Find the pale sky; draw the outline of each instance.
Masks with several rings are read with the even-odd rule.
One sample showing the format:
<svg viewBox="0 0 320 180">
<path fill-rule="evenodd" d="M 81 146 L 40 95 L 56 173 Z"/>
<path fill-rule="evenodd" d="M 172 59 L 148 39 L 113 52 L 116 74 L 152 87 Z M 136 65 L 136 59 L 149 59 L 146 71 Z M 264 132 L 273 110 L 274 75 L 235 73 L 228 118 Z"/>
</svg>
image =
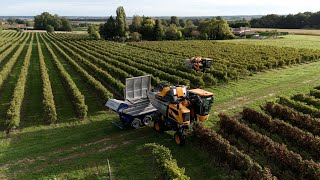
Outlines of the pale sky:
<svg viewBox="0 0 320 180">
<path fill-rule="evenodd" d="M 145 0 L 68 0 L 0 0 L 0 16 L 20 16 L 24 15 L 33 16 L 45 11 L 62 16 L 107 16 L 114 15 L 115 11 L 118 6 L 124 6 L 127 16 L 137 15 L 156 16 L 211 16 L 234 15 L 264 15 L 273 13 L 278 14 L 285 14 L 309 11 L 313 12 L 320 11 L 320 0 L 227 0 L 163 0 L 159 1 Z"/>
</svg>

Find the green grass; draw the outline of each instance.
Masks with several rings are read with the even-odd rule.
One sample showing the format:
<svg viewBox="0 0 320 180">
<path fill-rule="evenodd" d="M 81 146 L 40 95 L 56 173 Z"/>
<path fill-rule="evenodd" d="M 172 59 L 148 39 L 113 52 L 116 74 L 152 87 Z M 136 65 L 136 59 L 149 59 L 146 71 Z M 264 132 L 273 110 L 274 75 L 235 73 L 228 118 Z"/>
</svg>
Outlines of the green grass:
<svg viewBox="0 0 320 180">
<path fill-rule="evenodd" d="M 284 36 L 277 38 L 279 39 L 271 39 L 273 38 L 267 39 L 242 39 L 228 40 L 222 41 L 220 42 L 240 43 L 244 44 L 263 45 L 268 45 L 282 47 L 304 48 L 311 49 L 320 49 L 320 36 L 300 35 L 286 35 L 288 36 Z"/>
<path fill-rule="evenodd" d="M 320 35 L 320 30 L 318 29 L 283 29 L 267 28 L 252 28 L 253 31 L 261 32 L 268 31 L 277 30 L 279 32 L 288 32 L 289 34 L 302 35 Z"/>
</svg>

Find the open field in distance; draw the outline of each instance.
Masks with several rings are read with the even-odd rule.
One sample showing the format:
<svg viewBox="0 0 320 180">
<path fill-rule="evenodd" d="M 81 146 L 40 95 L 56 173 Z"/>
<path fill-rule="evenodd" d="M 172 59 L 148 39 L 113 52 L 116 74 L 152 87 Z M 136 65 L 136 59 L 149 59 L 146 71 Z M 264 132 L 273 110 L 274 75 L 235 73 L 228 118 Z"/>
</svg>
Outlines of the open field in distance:
<svg viewBox="0 0 320 180">
<path fill-rule="evenodd" d="M 252 30 L 257 31 L 268 31 L 277 30 L 279 32 L 287 32 L 298 35 L 320 35 L 320 30 L 318 29 L 283 29 L 267 28 L 252 28 Z"/>
<path fill-rule="evenodd" d="M 272 38 L 266 39 L 236 39 L 232 40 L 218 41 L 219 42 L 223 42 L 238 43 L 250 45 L 264 45 L 269 46 L 286 47 L 301 48 L 312 49 L 316 49 L 314 50 L 320 49 L 320 36 L 300 35 L 285 35 L 287 36 L 282 36 L 277 38 L 277 39 Z"/>
</svg>

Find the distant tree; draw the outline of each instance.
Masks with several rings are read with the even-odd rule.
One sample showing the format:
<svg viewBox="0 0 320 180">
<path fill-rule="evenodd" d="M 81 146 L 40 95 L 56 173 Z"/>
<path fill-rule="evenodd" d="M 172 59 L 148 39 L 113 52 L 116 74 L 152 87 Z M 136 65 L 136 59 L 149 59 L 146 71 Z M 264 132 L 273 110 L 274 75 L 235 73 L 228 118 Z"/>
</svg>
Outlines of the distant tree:
<svg viewBox="0 0 320 180">
<path fill-rule="evenodd" d="M 207 33 L 208 36 L 208 34 L 211 30 L 210 29 L 210 21 L 207 20 L 202 22 L 198 25 L 200 26 L 197 26 L 197 30 L 202 34 Z"/>
<path fill-rule="evenodd" d="M 26 26 L 28 27 L 32 26 L 31 22 L 30 21 L 26 21 Z"/>
<path fill-rule="evenodd" d="M 95 26 L 93 25 L 91 25 L 89 26 L 87 31 L 89 35 L 93 35 L 96 31 Z"/>
<path fill-rule="evenodd" d="M 126 35 L 126 25 L 127 27 L 126 20 L 126 16 L 124 8 L 121 6 L 117 8 L 116 13 L 117 14 L 116 19 L 116 29 L 117 35 L 121 37 L 125 37 Z"/>
<path fill-rule="evenodd" d="M 101 38 L 101 37 L 98 31 L 95 31 L 91 36 L 96 40 L 102 39 Z"/>
<path fill-rule="evenodd" d="M 101 24 L 99 28 L 99 32 L 102 38 L 103 37 L 105 39 L 110 39 L 108 40 L 114 39 L 115 36 L 117 36 L 116 31 L 116 20 L 111 16 L 106 20 L 108 21 L 104 24 Z"/>
<path fill-rule="evenodd" d="M 11 18 L 7 19 L 8 24 L 12 25 L 13 24 L 17 21 L 16 20 L 15 18 Z"/>
<path fill-rule="evenodd" d="M 234 37 L 234 35 L 231 30 L 227 22 L 228 21 L 222 20 L 217 20 L 217 27 L 213 30 L 215 30 L 213 34 L 214 39 L 220 40 L 229 39 L 233 39 Z"/>
<path fill-rule="evenodd" d="M 236 21 L 232 21 L 228 22 L 229 26 L 233 28 L 247 27 L 251 27 L 250 23 L 248 21 L 244 20 L 238 20 Z"/>
<path fill-rule="evenodd" d="M 304 28 L 320 28 L 320 11 L 318 12 L 313 13 L 311 12 L 307 12 L 295 14 L 283 15 L 270 14 L 265 16 L 263 16 L 260 18 L 255 18 L 250 21 L 251 26 L 255 28 L 287 28 L 291 29 Z"/>
<path fill-rule="evenodd" d="M 157 19 L 155 23 L 154 33 L 155 37 L 155 40 L 159 41 L 163 40 L 165 36 L 165 32 L 163 27 L 162 24 L 161 20 L 159 19 Z"/>
<path fill-rule="evenodd" d="M 167 22 L 171 20 L 166 19 L 161 19 L 161 22 L 163 26 L 167 27 L 170 23 Z"/>
<path fill-rule="evenodd" d="M 309 19 L 309 23 L 311 27 L 320 29 L 320 11 L 317 12 L 312 14 L 311 14 Z"/>
<path fill-rule="evenodd" d="M 70 21 L 64 17 L 61 18 L 62 25 L 62 29 L 60 30 L 65 31 L 72 31 L 72 26 Z"/>
<path fill-rule="evenodd" d="M 228 24 L 225 20 L 218 20 L 214 18 L 210 20 L 203 21 L 198 27 L 199 32 L 202 34 L 206 33 L 207 34 L 209 39 L 216 40 L 230 39 L 234 38 L 234 37 Z"/>
<path fill-rule="evenodd" d="M 54 27 L 50 25 L 47 25 L 46 30 L 48 33 L 53 33 L 54 31 Z"/>
<path fill-rule="evenodd" d="M 200 39 L 203 40 L 208 40 L 209 37 L 207 33 L 201 33 L 200 35 Z"/>
<path fill-rule="evenodd" d="M 182 34 L 180 30 L 179 30 L 175 24 L 171 24 L 166 30 L 165 35 L 166 35 L 166 39 L 171 40 L 177 40 L 182 38 Z"/>
<path fill-rule="evenodd" d="M 101 37 L 95 26 L 96 25 L 90 25 L 88 28 L 88 32 L 89 36 L 93 37 L 92 38 L 97 40 L 101 38 Z"/>
<path fill-rule="evenodd" d="M 87 27 L 92 24 L 89 23 L 79 23 L 78 26 L 81 27 Z"/>
<path fill-rule="evenodd" d="M 193 20 L 187 20 L 186 23 L 185 28 L 184 26 L 183 33 L 184 37 L 189 38 L 193 38 L 192 33 L 192 32 L 197 30 L 197 27 L 195 26 L 194 25 L 192 21 Z"/>
<path fill-rule="evenodd" d="M 194 18 L 193 23 L 195 26 L 199 26 L 203 21 L 202 19 L 195 19 Z"/>
<path fill-rule="evenodd" d="M 51 20 L 50 18 L 49 20 L 49 24 L 53 26 L 55 29 L 56 30 L 63 31 L 62 28 L 62 22 L 58 15 L 56 13 Z"/>
<path fill-rule="evenodd" d="M 109 39 L 110 39 L 116 36 L 117 35 L 116 30 L 116 21 L 111 15 L 109 19 L 108 18 L 106 25 L 105 23 L 105 28 L 107 36 L 105 36 Z"/>
<path fill-rule="evenodd" d="M 133 32 L 129 35 L 131 36 L 131 41 L 140 41 L 141 39 L 141 34 L 137 32 Z"/>
<path fill-rule="evenodd" d="M 108 39 L 105 37 L 107 36 L 106 31 L 105 25 L 106 23 L 103 24 L 102 22 L 100 25 L 99 23 L 99 32 L 100 36 L 104 39 Z"/>
<path fill-rule="evenodd" d="M 191 33 L 191 37 L 194 39 L 198 39 L 200 36 L 200 32 L 195 30 L 194 29 Z"/>
<path fill-rule="evenodd" d="M 140 16 L 137 15 L 133 16 L 132 24 L 129 26 L 130 31 L 133 32 L 140 32 L 142 27 L 143 18 Z"/>
<path fill-rule="evenodd" d="M 185 20 L 181 19 L 179 19 L 179 24 L 181 27 L 185 27 L 186 25 L 186 24 Z"/>
<path fill-rule="evenodd" d="M 163 21 L 165 21 L 167 25 L 165 26 L 168 27 L 171 23 L 171 19 L 166 19 Z"/>
<path fill-rule="evenodd" d="M 179 22 L 179 18 L 177 16 L 173 16 L 172 15 L 170 24 L 173 24 L 177 26 L 180 26 Z"/>
<path fill-rule="evenodd" d="M 145 20 L 144 18 L 141 34 L 142 34 L 142 38 L 148 40 L 153 40 L 155 39 L 154 30 L 155 24 L 155 20 L 151 18 L 146 18 Z"/>
<path fill-rule="evenodd" d="M 195 25 L 194 26 L 192 19 L 191 21 L 190 19 L 186 21 L 185 27 L 189 28 L 190 27 L 194 27 Z"/>
<path fill-rule="evenodd" d="M 305 28 L 309 26 L 309 24 L 308 20 L 310 16 L 307 15 L 303 13 L 299 13 L 295 15 L 293 16 L 295 16 L 296 26 L 296 27 L 301 28 Z"/>
<path fill-rule="evenodd" d="M 55 30 L 64 31 L 69 31 L 71 27 L 71 23 L 65 18 L 61 18 L 57 15 L 51 15 L 51 14 L 47 12 L 43 12 L 43 13 L 34 17 L 34 28 L 38 30 L 46 30 L 47 26 L 49 25 L 53 27 L 54 27 Z"/>
<path fill-rule="evenodd" d="M 20 24 L 26 24 L 26 21 L 22 19 L 15 19 L 15 23 Z"/>
</svg>

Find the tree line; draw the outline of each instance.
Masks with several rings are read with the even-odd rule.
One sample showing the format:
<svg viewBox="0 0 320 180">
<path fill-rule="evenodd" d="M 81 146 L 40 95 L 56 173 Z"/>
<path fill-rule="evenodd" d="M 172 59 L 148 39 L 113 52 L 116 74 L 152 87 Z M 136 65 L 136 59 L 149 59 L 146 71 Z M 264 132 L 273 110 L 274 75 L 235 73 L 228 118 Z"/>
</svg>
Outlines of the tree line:
<svg viewBox="0 0 320 180">
<path fill-rule="evenodd" d="M 27 26 L 31 26 L 31 25 L 30 21 L 22 19 L 16 18 L 11 18 L 7 19 L 8 24 L 12 25 L 15 24 L 25 24 Z"/>
<path fill-rule="evenodd" d="M 72 27 L 71 23 L 68 19 L 64 17 L 60 17 L 57 15 L 51 15 L 51 14 L 47 12 L 43 12 L 43 13 L 34 17 L 34 29 L 39 30 L 47 30 L 48 32 L 59 31 L 72 31 Z"/>
<path fill-rule="evenodd" d="M 88 30 L 90 35 L 97 37 L 97 31 L 103 39 L 124 41 L 130 39 L 133 41 L 146 40 L 158 40 L 156 41 L 165 40 L 195 39 L 230 39 L 234 37 L 227 22 L 220 18 L 216 18 L 201 20 L 196 19 L 194 20 L 190 19 L 186 21 L 175 16 L 173 16 L 169 19 L 157 19 L 149 17 L 141 16 L 137 15 L 133 16 L 132 22 L 133 23 L 129 24 L 125 21 L 127 20 L 125 11 L 123 7 L 118 7 L 116 11 L 116 17 L 110 16 L 105 24 L 100 24 L 99 28 L 95 28 L 91 26 Z"/>
<path fill-rule="evenodd" d="M 320 28 L 320 11 L 314 13 L 310 12 L 306 12 L 302 13 L 285 15 L 280 15 L 272 14 L 264 16 L 260 18 L 255 18 L 250 21 L 251 27 L 256 28 L 283 28 L 292 29 L 313 28 Z"/>
</svg>

